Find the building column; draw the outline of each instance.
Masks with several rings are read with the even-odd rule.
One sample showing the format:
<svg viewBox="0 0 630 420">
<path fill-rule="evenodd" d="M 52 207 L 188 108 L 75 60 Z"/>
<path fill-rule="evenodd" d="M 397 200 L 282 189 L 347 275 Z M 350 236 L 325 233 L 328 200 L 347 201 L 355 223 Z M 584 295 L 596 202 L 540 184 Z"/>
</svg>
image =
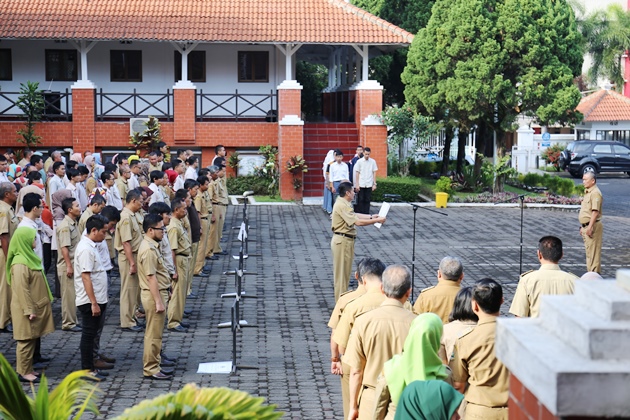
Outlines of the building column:
<svg viewBox="0 0 630 420">
<path fill-rule="evenodd" d="M 95 105 L 95 94 L 96 88 L 94 84 L 88 80 L 81 80 L 71 85 L 72 95 L 72 137 L 73 149 L 78 153 L 82 153 L 85 151 L 94 151 L 96 138 L 95 127 L 95 118 L 96 114 Z"/>
<path fill-rule="evenodd" d="M 355 122 L 359 131 L 359 143 L 364 147 L 370 147 L 371 151 L 371 157 L 376 160 L 377 165 L 379 169 L 377 173 L 379 177 L 387 177 L 387 128 L 381 121 L 379 116 L 382 112 L 383 108 L 383 87 L 377 81 L 371 80 L 364 80 L 351 87 L 351 90 L 355 92 Z"/>
<path fill-rule="evenodd" d="M 194 145 L 196 141 L 196 131 L 195 127 L 196 121 L 196 87 L 189 81 L 182 80 L 176 83 L 173 88 L 173 93 L 174 139 L 175 145 Z"/>
<path fill-rule="evenodd" d="M 296 80 L 285 80 L 282 84 L 278 86 L 278 99 L 279 107 L 278 112 L 279 128 L 278 143 L 278 169 L 280 174 L 279 187 L 279 192 L 282 199 L 290 200 L 291 199 L 301 200 L 303 193 L 303 187 L 298 190 L 294 190 L 293 175 L 285 168 L 290 157 L 298 155 L 303 156 L 303 128 L 304 122 L 301 118 L 301 93 L 302 87 Z"/>
<path fill-rule="evenodd" d="M 630 354 L 627 350 L 630 345 L 630 270 L 617 270 L 617 281 L 607 280 L 576 280 L 574 295 L 543 296 L 539 319 L 498 318 L 495 350 L 497 356 L 510 371 L 509 400 L 509 419 L 563 419 L 630 418 L 630 403 L 627 380 L 630 376 Z"/>
</svg>

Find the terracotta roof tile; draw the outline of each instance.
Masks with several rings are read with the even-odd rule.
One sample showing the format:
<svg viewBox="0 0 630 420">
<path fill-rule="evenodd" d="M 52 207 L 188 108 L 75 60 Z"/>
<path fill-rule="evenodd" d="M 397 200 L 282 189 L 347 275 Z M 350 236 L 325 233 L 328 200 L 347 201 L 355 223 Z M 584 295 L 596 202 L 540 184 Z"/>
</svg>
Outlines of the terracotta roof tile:
<svg viewBox="0 0 630 420">
<path fill-rule="evenodd" d="M 413 40 L 413 35 L 342 0 L 30 0 L 26 1 L 0 0 L 0 39 L 68 39 L 174 41 L 282 43 L 373 44 L 409 44 Z"/>
<path fill-rule="evenodd" d="M 614 91 L 603 89 L 583 98 L 577 108 L 584 116 L 584 122 L 609 121 L 630 121 L 630 99 Z"/>
</svg>

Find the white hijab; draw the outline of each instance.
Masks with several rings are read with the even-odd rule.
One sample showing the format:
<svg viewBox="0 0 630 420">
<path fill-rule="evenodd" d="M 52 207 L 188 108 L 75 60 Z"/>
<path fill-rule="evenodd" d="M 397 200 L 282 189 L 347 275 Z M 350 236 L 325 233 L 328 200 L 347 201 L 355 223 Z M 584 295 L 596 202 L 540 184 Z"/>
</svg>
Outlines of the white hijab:
<svg viewBox="0 0 630 420">
<path fill-rule="evenodd" d="M 329 163 L 330 164 L 333 160 L 334 162 L 334 150 L 331 149 L 327 154 L 324 161 L 323 162 L 323 167 L 322 169 L 324 180 L 326 180 L 326 169 Z"/>
</svg>

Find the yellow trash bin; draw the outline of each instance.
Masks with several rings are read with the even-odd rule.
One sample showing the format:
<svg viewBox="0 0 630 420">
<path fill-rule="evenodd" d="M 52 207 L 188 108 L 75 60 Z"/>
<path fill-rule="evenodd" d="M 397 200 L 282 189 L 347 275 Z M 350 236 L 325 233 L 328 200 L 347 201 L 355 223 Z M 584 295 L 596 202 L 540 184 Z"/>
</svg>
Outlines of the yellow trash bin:
<svg viewBox="0 0 630 420">
<path fill-rule="evenodd" d="M 449 195 L 449 194 L 442 192 L 437 192 L 436 195 L 436 201 L 435 199 L 436 204 L 436 208 L 446 208 Z"/>
</svg>

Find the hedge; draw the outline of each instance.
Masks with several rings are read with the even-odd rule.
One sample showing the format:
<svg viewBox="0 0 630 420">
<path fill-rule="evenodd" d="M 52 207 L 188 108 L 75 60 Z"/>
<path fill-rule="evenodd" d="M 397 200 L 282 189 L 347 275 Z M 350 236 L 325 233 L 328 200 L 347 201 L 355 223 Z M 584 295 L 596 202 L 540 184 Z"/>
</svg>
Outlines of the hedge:
<svg viewBox="0 0 630 420">
<path fill-rule="evenodd" d="M 418 193 L 431 194 L 431 189 L 426 186 L 421 179 L 414 177 L 390 177 L 386 178 L 377 178 L 377 189 L 372 194 L 372 201 L 377 202 L 384 201 L 384 194 L 399 194 L 403 200 L 413 202 L 418 201 Z"/>
<path fill-rule="evenodd" d="M 250 175 L 251 176 L 231 177 L 227 177 L 227 184 L 228 194 L 233 195 L 240 195 L 247 191 L 254 191 L 255 195 L 269 195 L 268 191 L 268 187 L 270 180 L 266 178 Z"/>
</svg>

